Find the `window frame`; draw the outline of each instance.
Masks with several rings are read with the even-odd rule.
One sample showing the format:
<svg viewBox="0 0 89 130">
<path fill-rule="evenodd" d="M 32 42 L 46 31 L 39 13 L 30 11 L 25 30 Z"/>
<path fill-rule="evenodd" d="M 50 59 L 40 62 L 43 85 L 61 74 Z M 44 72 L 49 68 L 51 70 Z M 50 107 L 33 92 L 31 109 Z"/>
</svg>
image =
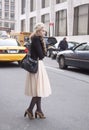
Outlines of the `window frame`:
<svg viewBox="0 0 89 130">
<path fill-rule="evenodd" d="M 74 17 L 73 30 L 73 35 L 89 35 L 89 4 L 85 4 L 78 6 L 74 8 Z M 86 14 L 83 14 L 79 15 L 80 8 L 83 7 L 84 5 L 86 9 L 87 6 L 88 9 L 86 13 L 87 13 L 87 21 L 85 21 L 87 25 L 86 30 L 86 32 L 84 32 L 85 30 L 83 32 L 79 31 L 79 18 L 83 18 Z M 84 20 L 85 20 L 85 19 L 84 18 Z M 83 22 L 83 21 L 82 20 L 82 22 Z"/>
</svg>

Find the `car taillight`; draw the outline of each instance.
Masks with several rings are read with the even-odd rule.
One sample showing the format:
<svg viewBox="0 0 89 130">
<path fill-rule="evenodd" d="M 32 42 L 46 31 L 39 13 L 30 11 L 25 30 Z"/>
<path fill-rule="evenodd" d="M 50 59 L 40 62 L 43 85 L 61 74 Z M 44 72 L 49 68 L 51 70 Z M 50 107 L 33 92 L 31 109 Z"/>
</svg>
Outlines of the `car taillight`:
<svg viewBox="0 0 89 130">
<path fill-rule="evenodd" d="M 28 49 L 27 48 L 23 51 L 26 53 L 28 53 Z"/>
<path fill-rule="evenodd" d="M 0 50 L 0 53 L 3 53 L 3 50 Z"/>
</svg>

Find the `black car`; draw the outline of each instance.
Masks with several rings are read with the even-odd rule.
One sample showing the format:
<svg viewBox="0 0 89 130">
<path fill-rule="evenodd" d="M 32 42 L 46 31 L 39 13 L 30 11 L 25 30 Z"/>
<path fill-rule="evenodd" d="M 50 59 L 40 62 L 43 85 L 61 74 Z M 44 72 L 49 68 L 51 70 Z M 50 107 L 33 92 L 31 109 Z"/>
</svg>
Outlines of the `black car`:
<svg viewBox="0 0 89 130">
<path fill-rule="evenodd" d="M 46 37 L 48 36 L 44 37 L 44 40 L 46 44 L 47 52 L 47 56 L 50 57 L 51 55 L 52 50 L 56 48 L 55 47 L 54 45 L 57 43 L 57 39 L 54 37 Z"/>
<path fill-rule="evenodd" d="M 71 41 L 66 42 L 68 43 L 68 50 L 70 50 L 74 48 L 76 46 L 80 44 L 77 42 Z M 60 48 L 56 47 L 58 48 L 53 49 L 52 54 L 51 52 L 51 57 L 52 59 L 56 59 L 57 53 L 60 52 Z M 58 46 L 58 45 L 57 44 L 57 46 Z"/>
<path fill-rule="evenodd" d="M 89 43 L 82 43 L 80 44 L 71 50 L 68 50 L 62 51 L 58 53 L 56 59 L 59 65 L 59 68 L 64 69 L 66 69 L 68 66 L 72 66 L 80 68 L 87 69 L 89 70 Z"/>
</svg>

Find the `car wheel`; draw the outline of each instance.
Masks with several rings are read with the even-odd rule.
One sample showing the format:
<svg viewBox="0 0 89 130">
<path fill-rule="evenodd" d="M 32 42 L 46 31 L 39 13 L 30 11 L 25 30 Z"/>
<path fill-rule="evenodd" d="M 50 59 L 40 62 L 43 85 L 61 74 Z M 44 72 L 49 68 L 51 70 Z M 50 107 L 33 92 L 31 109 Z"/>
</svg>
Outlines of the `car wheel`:
<svg viewBox="0 0 89 130">
<path fill-rule="evenodd" d="M 54 54 L 51 54 L 51 59 L 55 59 L 55 58 Z"/>
<path fill-rule="evenodd" d="M 64 69 L 68 68 L 67 67 L 67 65 L 65 63 L 65 59 L 62 55 L 59 60 L 59 68 Z"/>
</svg>

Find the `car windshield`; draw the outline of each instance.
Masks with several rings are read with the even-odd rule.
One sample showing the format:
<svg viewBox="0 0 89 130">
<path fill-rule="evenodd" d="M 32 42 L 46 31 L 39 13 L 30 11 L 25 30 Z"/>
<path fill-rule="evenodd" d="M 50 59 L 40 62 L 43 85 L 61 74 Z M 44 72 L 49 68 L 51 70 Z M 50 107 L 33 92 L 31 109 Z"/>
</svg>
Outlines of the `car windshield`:
<svg viewBox="0 0 89 130">
<path fill-rule="evenodd" d="M 68 42 L 68 48 L 72 48 L 78 45 L 80 43 L 74 42 Z"/>
<path fill-rule="evenodd" d="M 0 46 L 19 46 L 19 43 L 15 40 L 10 40 L 6 39 L 8 40 L 0 40 Z"/>
<path fill-rule="evenodd" d="M 44 42 L 45 40 L 46 45 L 54 45 L 58 42 L 57 41 L 55 37 L 44 37 Z"/>
<path fill-rule="evenodd" d="M 74 47 L 74 44 L 72 43 L 68 43 L 68 48 Z"/>
</svg>

